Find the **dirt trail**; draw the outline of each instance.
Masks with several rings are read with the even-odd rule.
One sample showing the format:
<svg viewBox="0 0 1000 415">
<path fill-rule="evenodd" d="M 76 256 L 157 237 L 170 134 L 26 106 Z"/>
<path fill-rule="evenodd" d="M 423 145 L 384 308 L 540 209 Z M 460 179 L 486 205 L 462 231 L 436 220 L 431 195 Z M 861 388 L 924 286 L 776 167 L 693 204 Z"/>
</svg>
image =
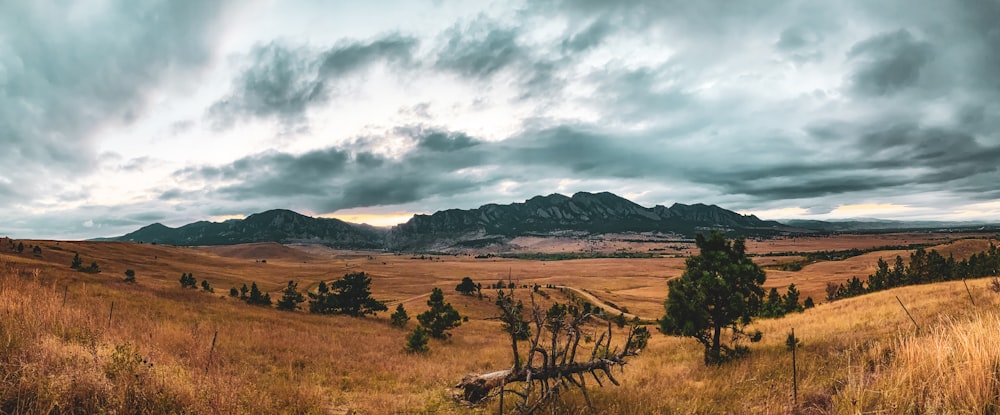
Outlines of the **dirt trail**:
<svg viewBox="0 0 1000 415">
<path fill-rule="evenodd" d="M 626 319 L 632 319 L 637 317 L 641 320 L 646 321 L 656 321 L 658 318 L 649 318 L 625 312 L 608 304 L 592 294 L 584 290 L 568 286 L 556 286 L 556 288 L 565 289 L 572 291 L 576 294 L 584 298 L 593 304 L 606 310 L 611 314 L 618 313 L 623 313 Z"/>
</svg>

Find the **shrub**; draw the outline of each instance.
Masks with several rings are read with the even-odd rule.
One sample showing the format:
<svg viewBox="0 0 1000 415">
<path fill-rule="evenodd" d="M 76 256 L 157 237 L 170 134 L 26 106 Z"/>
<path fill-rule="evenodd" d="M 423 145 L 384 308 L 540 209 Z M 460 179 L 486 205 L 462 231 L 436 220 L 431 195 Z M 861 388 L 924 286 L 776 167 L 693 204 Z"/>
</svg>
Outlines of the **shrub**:
<svg viewBox="0 0 1000 415">
<path fill-rule="evenodd" d="M 427 345 L 429 340 L 428 332 L 423 327 L 418 325 L 406 338 L 405 351 L 412 353 L 424 353 L 429 350 Z"/>
</svg>

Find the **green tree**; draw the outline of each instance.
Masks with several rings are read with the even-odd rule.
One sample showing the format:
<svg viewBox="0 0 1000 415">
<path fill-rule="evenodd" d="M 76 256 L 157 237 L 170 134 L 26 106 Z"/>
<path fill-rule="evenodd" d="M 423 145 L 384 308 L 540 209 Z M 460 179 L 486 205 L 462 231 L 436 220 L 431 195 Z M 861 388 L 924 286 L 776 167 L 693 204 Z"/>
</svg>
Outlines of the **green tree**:
<svg viewBox="0 0 1000 415">
<path fill-rule="evenodd" d="M 465 295 L 471 295 L 477 290 L 476 285 L 470 277 L 464 277 L 461 281 L 461 283 L 456 286 L 455 290 Z"/>
<path fill-rule="evenodd" d="M 97 262 L 96 261 L 92 261 L 92 262 L 89 266 L 84 269 L 85 272 L 90 273 L 101 273 L 100 268 Z"/>
<path fill-rule="evenodd" d="M 766 273 L 747 256 L 744 240 L 740 239 L 730 242 L 719 233 L 713 232 L 707 240 L 703 235 L 696 236 L 696 244 L 701 253 L 686 259 L 686 269 L 682 276 L 668 283 L 669 291 L 665 304 L 666 313 L 659 321 L 660 329 L 663 333 L 696 338 L 705 348 L 705 364 L 719 364 L 746 352 L 746 348 L 738 346 L 732 347 L 722 344 L 722 331 L 726 329 L 732 331 L 734 340 L 746 336 L 742 329 L 758 314 L 763 294 L 762 285 L 766 279 Z"/>
<path fill-rule="evenodd" d="M 24 246 L 23 242 L 19 242 L 17 246 L 17 252 L 19 253 L 23 253 L 25 247 Z"/>
<path fill-rule="evenodd" d="M 811 296 L 805 299 L 803 305 L 804 309 L 806 309 L 813 308 L 815 305 L 814 301 Z"/>
<path fill-rule="evenodd" d="M 205 291 L 210 292 L 214 292 L 214 290 L 211 286 L 209 282 L 206 280 L 202 280 L 201 285 L 202 289 Z"/>
<path fill-rule="evenodd" d="M 74 256 L 72 260 L 71 267 L 71 268 L 76 269 L 78 269 L 82 267 L 82 260 L 78 253 L 74 253 Z"/>
<path fill-rule="evenodd" d="M 427 331 L 422 326 L 418 325 L 406 338 L 405 351 L 412 353 L 424 353 L 429 350 L 427 345 L 429 338 Z"/>
<path fill-rule="evenodd" d="M 127 269 L 124 273 L 125 276 L 124 281 L 134 283 L 135 281 L 135 271 L 131 269 Z"/>
<path fill-rule="evenodd" d="M 346 314 L 355 317 L 359 317 L 387 310 L 386 305 L 372 297 L 370 289 L 371 279 L 363 272 L 345 274 L 343 279 L 334 281 L 331 285 L 330 299 L 332 312 L 338 314 Z"/>
<path fill-rule="evenodd" d="M 277 303 L 277 309 L 285 311 L 293 311 L 298 308 L 298 304 L 305 301 L 303 295 L 297 291 L 297 284 L 293 281 L 289 281 L 286 287 L 283 291 L 283 296 Z"/>
<path fill-rule="evenodd" d="M 245 299 L 246 298 L 247 298 L 249 291 L 249 289 L 245 283 L 244 283 L 240 289 L 240 297 Z"/>
<path fill-rule="evenodd" d="M 766 299 L 763 304 L 760 311 L 760 316 L 766 318 L 777 318 L 785 315 L 784 303 L 780 294 L 778 293 L 777 288 L 772 287 L 768 293 Z"/>
<path fill-rule="evenodd" d="M 229 295 L 232 297 L 239 297 L 240 295 L 239 291 L 237 288 L 233 287 L 229 290 Z"/>
<path fill-rule="evenodd" d="M 783 305 L 783 309 L 785 313 L 800 312 L 804 310 L 804 307 L 799 303 L 800 293 L 795 286 L 795 283 L 789 285 L 785 295 L 782 297 Z"/>
<path fill-rule="evenodd" d="M 249 296 L 246 300 L 248 304 L 257 305 L 263 305 L 270 306 L 272 302 L 268 293 L 262 293 L 257 286 L 254 281 L 251 286 Z"/>
<path fill-rule="evenodd" d="M 451 334 L 446 331 L 461 325 L 462 319 L 458 312 L 448 303 L 444 301 L 443 290 L 434 287 L 427 304 L 431 308 L 417 316 L 418 322 L 428 330 L 431 337 L 442 339 L 448 338 Z"/>
<path fill-rule="evenodd" d="M 41 255 L 42 251 L 42 250 L 39 245 L 35 245 L 32 251 L 34 255 Z"/>
<path fill-rule="evenodd" d="M 321 281 L 318 286 L 318 290 L 316 294 L 310 293 L 312 292 L 306 294 L 310 298 L 309 305 L 309 313 L 327 314 L 332 313 L 333 306 L 332 301 L 333 298 L 330 292 L 328 285 L 323 281 Z"/>
<path fill-rule="evenodd" d="M 390 317 L 392 326 L 404 328 L 410 319 L 410 318 L 401 302 L 397 307 L 395 311 Z"/>
<path fill-rule="evenodd" d="M 197 288 L 197 281 L 193 274 L 194 273 L 182 273 L 182 276 L 180 278 L 180 283 L 183 288 Z"/>
</svg>

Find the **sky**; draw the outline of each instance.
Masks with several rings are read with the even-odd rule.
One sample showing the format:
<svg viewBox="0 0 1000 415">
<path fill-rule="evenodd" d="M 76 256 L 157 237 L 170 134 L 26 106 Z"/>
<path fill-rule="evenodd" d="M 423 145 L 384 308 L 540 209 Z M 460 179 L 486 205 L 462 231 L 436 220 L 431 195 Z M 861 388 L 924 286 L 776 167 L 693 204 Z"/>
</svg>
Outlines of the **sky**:
<svg viewBox="0 0 1000 415">
<path fill-rule="evenodd" d="M 379 225 L 403 222 L 415 213 L 522 201 L 539 194 L 611 191 L 644 206 L 705 203 L 768 219 L 880 219 L 1000 221 L 1000 2 L 994 0 L 764 1 L 575 0 L 227 1 L 36 0 L 0 2 L 0 235 L 22 238 L 76 239 L 120 235 L 156 221 L 173 227 L 200 220 L 224 220 L 276 208 Z"/>
</svg>

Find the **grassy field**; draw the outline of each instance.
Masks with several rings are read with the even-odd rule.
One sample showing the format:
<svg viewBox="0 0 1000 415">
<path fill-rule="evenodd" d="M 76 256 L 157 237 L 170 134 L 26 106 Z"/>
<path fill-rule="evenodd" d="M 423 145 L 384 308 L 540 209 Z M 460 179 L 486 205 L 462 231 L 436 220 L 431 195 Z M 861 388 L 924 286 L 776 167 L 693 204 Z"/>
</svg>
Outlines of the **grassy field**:
<svg viewBox="0 0 1000 415">
<path fill-rule="evenodd" d="M 123 243 L 24 241 L 41 247 L 42 255 L 1 253 L 0 262 L 0 413 L 349 413 L 496 413 L 496 406 L 469 409 L 453 403 L 451 386 L 465 375 L 507 368 L 511 366 L 509 346 L 500 330 L 492 300 L 459 295 L 453 288 L 466 275 L 485 285 L 510 278 L 520 284 L 562 285 L 577 288 L 644 318 L 660 317 L 668 280 L 683 273 L 683 258 L 611 259 L 536 261 L 465 256 L 428 256 L 336 251 L 324 248 L 256 244 L 230 247 L 186 248 Z M 823 304 L 824 284 L 870 273 L 878 257 L 908 256 L 905 251 L 877 251 L 843 260 L 815 262 L 798 271 L 768 271 L 767 287 L 794 284 L 821 304 L 803 313 L 753 324 L 766 334 L 747 358 L 719 368 L 703 366 L 700 346 L 692 340 L 654 334 L 647 349 L 617 376 L 623 386 L 590 389 L 597 413 L 792 413 L 791 357 L 784 340 L 793 326 L 802 343 L 798 356 L 799 413 L 981 413 L 998 410 L 1000 352 L 995 335 L 1000 319 L 1000 295 L 987 290 L 988 279 L 968 281 L 977 306 L 973 307 L 962 282 L 906 287 Z M 406 331 L 389 326 L 387 313 L 367 318 L 312 315 L 247 305 L 228 296 L 229 288 L 255 282 L 275 299 L 289 279 L 306 289 L 358 270 L 372 275 L 374 297 L 404 305 L 412 317 L 423 310 L 431 287 L 441 287 L 452 304 L 469 319 L 446 341 L 432 340 L 426 356 L 402 352 Z M 985 238 L 953 241 L 954 235 L 900 234 L 894 239 L 885 235 L 853 237 L 853 245 L 840 238 L 825 246 L 818 240 L 751 246 L 757 253 L 879 247 L 934 240 L 940 252 L 961 258 L 989 246 Z M 215 293 L 180 288 L 179 275 L 189 272 L 213 285 Z M 103 272 L 89 275 L 68 268 L 75 251 L 87 265 L 96 260 Z M 560 403 L 560 412 L 577 413 L 585 409 L 582 397 L 568 393 Z M 559 290 L 542 288 L 538 302 L 567 301 Z M 921 327 L 919 334 L 896 300 L 898 295 Z M 126 268 L 136 270 L 136 284 L 122 282 Z"/>
</svg>

